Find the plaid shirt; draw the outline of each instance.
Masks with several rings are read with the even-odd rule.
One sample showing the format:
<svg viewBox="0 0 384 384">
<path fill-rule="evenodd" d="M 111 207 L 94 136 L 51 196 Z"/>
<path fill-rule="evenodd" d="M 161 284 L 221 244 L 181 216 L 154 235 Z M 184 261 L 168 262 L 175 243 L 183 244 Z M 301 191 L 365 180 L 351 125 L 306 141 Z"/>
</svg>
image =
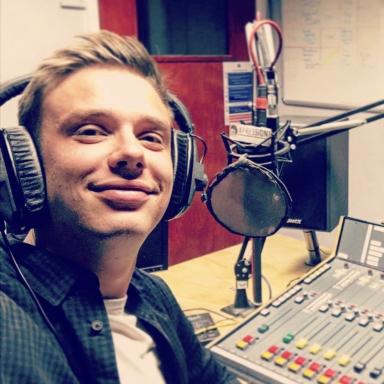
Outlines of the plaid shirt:
<svg viewBox="0 0 384 384">
<path fill-rule="evenodd" d="M 119 382 L 111 332 L 98 281 L 96 276 L 64 260 L 38 248 L 23 243 L 17 242 L 12 245 L 12 249 L 27 280 L 37 295 L 59 337 L 59 342 L 48 327 L 31 296 L 16 274 L 5 251 L 0 249 L 0 380 L 1 384 L 26 383 L 50 384 L 69 383 L 97 383 L 110 384 Z M 155 341 L 162 371 L 167 383 L 237 383 L 236 379 L 223 367 L 217 363 L 211 353 L 201 346 L 194 334 L 191 326 L 165 283 L 157 277 L 136 269 L 128 291 L 127 311 L 137 316 L 139 326 L 147 332 Z"/>
</svg>

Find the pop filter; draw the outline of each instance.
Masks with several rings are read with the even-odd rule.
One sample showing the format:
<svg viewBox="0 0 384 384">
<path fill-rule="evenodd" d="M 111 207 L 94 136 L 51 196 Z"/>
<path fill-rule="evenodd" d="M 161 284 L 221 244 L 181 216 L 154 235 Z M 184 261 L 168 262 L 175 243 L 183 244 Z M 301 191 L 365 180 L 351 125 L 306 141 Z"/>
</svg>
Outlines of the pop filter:
<svg viewBox="0 0 384 384">
<path fill-rule="evenodd" d="M 266 168 L 251 161 L 245 155 L 229 165 L 213 179 L 208 187 L 204 197 L 207 207 L 215 219 L 228 230 L 234 233 L 251 237 L 265 237 L 274 234 L 285 222 L 290 212 L 292 201 L 288 191 L 280 179 L 272 172 Z"/>
</svg>

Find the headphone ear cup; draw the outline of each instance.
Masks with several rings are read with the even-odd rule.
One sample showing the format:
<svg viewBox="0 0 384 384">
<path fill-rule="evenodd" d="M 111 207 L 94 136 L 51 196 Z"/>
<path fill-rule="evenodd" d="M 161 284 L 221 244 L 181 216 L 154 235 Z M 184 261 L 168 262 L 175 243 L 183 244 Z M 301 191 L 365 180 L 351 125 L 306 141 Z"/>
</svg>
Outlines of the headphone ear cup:
<svg viewBox="0 0 384 384">
<path fill-rule="evenodd" d="M 44 177 L 35 146 L 29 133 L 25 127 L 20 126 L 1 130 L 0 139 L 0 143 L 2 158 L 2 182 L 0 185 L 0 196 L 1 202 L 0 215 L 6 221 L 10 228 L 21 229 L 32 224 L 33 219 L 37 213 L 40 213 L 44 206 L 45 200 L 45 188 Z"/>
<path fill-rule="evenodd" d="M 184 132 L 176 130 L 172 130 L 172 157 L 174 172 L 174 183 L 170 203 L 164 216 L 165 220 L 170 220 L 178 216 L 185 211 L 190 204 L 190 199 L 194 196 L 191 192 L 191 187 L 193 168 L 193 157 L 194 155 L 191 136 Z"/>
</svg>

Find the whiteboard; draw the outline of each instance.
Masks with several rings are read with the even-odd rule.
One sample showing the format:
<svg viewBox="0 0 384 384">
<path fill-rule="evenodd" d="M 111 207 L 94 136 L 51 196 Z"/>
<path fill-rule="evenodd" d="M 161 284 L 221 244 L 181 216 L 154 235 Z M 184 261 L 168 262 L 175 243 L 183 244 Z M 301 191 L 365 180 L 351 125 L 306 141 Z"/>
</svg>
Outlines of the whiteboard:
<svg viewBox="0 0 384 384">
<path fill-rule="evenodd" d="M 384 0 L 281 0 L 281 23 L 284 41 L 282 70 L 283 76 L 283 99 L 286 104 L 301 105 L 330 108 L 350 108 L 367 104 L 384 98 Z"/>
</svg>

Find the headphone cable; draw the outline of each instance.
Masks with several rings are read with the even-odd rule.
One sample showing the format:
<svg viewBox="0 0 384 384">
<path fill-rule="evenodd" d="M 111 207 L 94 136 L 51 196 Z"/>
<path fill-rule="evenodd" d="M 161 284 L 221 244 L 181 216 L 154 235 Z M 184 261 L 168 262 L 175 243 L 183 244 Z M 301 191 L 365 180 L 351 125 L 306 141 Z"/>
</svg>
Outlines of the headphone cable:
<svg viewBox="0 0 384 384">
<path fill-rule="evenodd" d="M 20 267 L 12 250 L 5 231 L 4 224 L 0 230 L 4 243 L 7 252 L 10 257 L 13 266 L 16 272 L 32 297 L 34 301 L 37 306 L 39 311 L 47 325 L 58 341 L 61 346 L 61 341 L 58 335 L 56 330 L 42 306 L 36 294 L 33 289 L 30 285 L 22 272 Z"/>
</svg>

